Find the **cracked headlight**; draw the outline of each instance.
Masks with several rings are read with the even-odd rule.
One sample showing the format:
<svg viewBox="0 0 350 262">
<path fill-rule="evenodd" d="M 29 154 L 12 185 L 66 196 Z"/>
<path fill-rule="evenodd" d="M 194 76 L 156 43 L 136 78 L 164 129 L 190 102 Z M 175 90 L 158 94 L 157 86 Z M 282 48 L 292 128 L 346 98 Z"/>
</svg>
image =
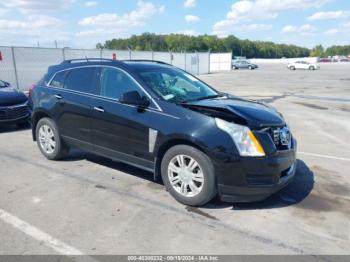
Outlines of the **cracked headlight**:
<svg viewBox="0 0 350 262">
<path fill-rule="evenodd" d="M 251 131 L 248 127 L 236 124 L 220 119 L 216 118 L 216 125 L 222 130 L 229 134 L 237 148 L 241 156 L 253 156 L 251 157 L 265 156 L 265 152 L 259 142 Z"/>
</svg>

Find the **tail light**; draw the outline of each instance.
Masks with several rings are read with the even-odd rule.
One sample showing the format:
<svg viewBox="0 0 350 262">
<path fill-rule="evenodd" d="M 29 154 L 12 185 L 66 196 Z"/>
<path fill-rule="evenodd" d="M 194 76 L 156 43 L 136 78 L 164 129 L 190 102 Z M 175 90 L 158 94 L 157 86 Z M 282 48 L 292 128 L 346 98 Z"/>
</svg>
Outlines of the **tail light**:
<svg viewBox="0 0 350 262">
<path fill-rule="evenodd" d="M 28 97 L 31 98 L 32 98 L 32 94 L 34 89 L 36 85 L 34 84 L 29 88 Z"/>
</svg>

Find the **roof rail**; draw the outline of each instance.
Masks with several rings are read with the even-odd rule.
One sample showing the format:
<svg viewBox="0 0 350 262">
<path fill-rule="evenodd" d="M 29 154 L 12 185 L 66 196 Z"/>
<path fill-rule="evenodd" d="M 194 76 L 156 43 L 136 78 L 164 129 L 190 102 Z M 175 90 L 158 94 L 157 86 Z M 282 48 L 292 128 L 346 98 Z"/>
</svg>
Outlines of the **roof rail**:
<svg viewBox="0 0 350 262">
<path fill-rule="evenodd" d="M 112 59 L 98 58 L 81 58 L 79 59 L 73 59 L 65 60 L 60 64 L 68 64 L 76 62 L 91 62 L 102 61 L 106 61 L 110 62 L 117 61 Z"/>
<path fill-rule="evenodd" d="M 126 62 L 151 62 L 161 64 L 167 65 L 171 65 L 171 64 L 161 61 L 153 60 L 141 59 L 138 59 L 134 60 L 121 60 L 119 61 Z"/>
</svg>

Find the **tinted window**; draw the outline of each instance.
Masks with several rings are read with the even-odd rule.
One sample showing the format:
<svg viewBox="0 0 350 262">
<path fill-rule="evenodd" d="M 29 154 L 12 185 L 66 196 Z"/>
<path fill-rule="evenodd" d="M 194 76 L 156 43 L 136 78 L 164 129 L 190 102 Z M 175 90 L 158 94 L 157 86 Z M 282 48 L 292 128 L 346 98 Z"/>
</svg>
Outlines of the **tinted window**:
<svg viewBox="0 0 350 262">
<path fill-rule="evenodd" d="M 94 78 L 95 68 L 93 67 L 87 67 L 85 68 L 78 68 L 70 70 L 67 77 L 66 78 L 65 82 L 64 87 L 68 89 L 87 93 L 90 93 L 91 91 L 92 82 Z"/>
<path fill-rule="evenodd" d="M 132 91 L 136 91 L 140 92 L 140 95 L 142 95 L 138 86 L 132 78 L 122 71 L 116 69 L 110 68 L 104 68 L 102 73 L 101 88 L 101 96 L 120 100 L 122 94 Z"/>
<path fill-rule="evenodd" d="M 57 73 L 53 79 L 50 84 L 52 87 L 63 88 L 64 84 L 65 77 L 67 72 L 65 71 Z M 43 78 L 42 81 L 43 85 L 45 82 L 45 81 Z"/>
</svg>

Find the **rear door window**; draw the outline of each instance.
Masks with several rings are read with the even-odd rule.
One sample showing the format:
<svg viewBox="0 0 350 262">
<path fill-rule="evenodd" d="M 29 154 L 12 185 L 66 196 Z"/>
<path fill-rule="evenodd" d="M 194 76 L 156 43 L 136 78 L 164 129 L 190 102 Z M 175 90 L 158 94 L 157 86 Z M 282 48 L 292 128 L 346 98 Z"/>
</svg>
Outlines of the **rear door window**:
<svg viewBox="0 0 350 262">
<path fill-rule="evenodd" d="M 87 93 L 94 93 L 94 85 L 95 81 L 93 80 L 97 77 L 95 77 L 95 67 L 86 67 L 82 68 L 77 68 L 70 70 L 68 74 L 64 83 L 64 88 L 71 90 Z"/>
</svg>

